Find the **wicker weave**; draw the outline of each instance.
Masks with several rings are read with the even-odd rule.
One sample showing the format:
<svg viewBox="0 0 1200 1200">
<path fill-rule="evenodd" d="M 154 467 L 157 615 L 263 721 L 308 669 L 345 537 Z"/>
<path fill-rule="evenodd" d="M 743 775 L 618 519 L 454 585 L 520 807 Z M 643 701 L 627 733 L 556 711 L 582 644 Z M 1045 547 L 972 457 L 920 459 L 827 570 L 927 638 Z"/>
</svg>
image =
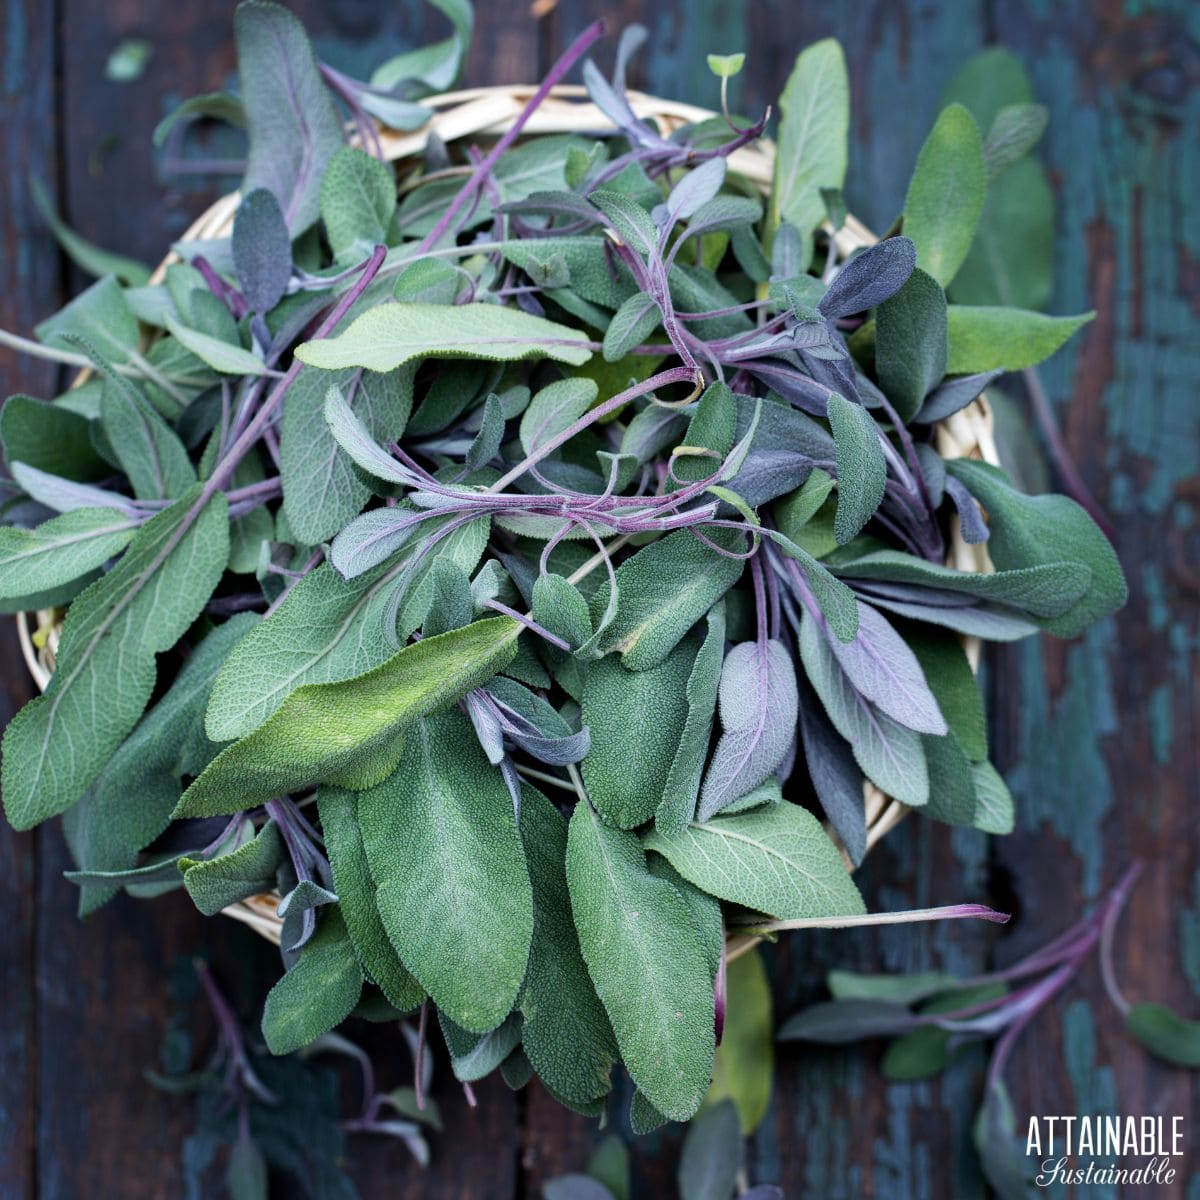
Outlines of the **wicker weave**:
<svg viewBox="0 0 1200 1200">
<path fill-rule="evenodd" d="M 430 133 L 447 143 L 465 138 L 498 136 L 509 130 L 536 89 L 531 85 L 469 89 L 446 94 L 424 101 L 435 112 L 429 123 L 414 133 L 379 130 L 384 157 L 398 164 L 398 186 L 402 192 L 419 178 L 419 161 Z M 525 124 L 523 134 L 579 133 L 610 128 L 609 119 L 587 99 L 584 88 L 562 85 L 554 89 Z M 937 448 L 944 458 L 973 457 L 997 465 L 991 410 L 983 396 L 942 423 L 937 430 Z M 31 633 L 26 613 L 17 616 L 22 652 L 36 683 L 44 691 L 53 670 L 62 612 L 47 609 L 36 614 L 36 632 Z M 702 121 L 715 115 L 706 109 L 630 91 L 629 100 L 637 117 L 654 122 L 665 136 L 684 124 Z M 773 142 L 762 139 L 731 154 L 728 167 L 767 194 L 770 190 L 775 154 Z M 275 914 L 279 896 L 266 893 L 228 907 L 223 913 L 247 924 L 278 945 L 283 921 Z M 909 809 L 864 780 L 869 850 L 896 825 Z M 228 237 L 240 197 L 235 192 L 218 200 L 183 234 L 183 241 Z M 956 518 L 947 562 L 964 571 L 989 572 L 993 569 L 984 545 L 969 545 L 960 537 Z M 851 215 L 834 238 L 842 258 L 878 239 Z M 980 649 L 978 638 L 965 638 L 964 642 L 972 666 L 977 668 Z M 742 938 L 729 950 L 732 957 L 758 939 Z M 150 281 L 160 283 L 174 255 L 161 264 Z"/>
</svg>

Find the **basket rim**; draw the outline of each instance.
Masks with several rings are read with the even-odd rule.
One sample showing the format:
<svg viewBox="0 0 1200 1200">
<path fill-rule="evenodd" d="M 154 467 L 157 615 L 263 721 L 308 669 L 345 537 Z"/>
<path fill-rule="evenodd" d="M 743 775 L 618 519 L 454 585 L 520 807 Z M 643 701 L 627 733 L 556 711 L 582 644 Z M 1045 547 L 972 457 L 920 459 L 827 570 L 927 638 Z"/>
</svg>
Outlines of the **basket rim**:
<svg viewBox="0 0 1200 1200">
<path fill-rule="evenodd" d="M 375 124 L 386 161 L 396 163 L 421 153 L 431 132 L 450 142 L 474 135 L 503 134 L 513 123 L 537 88 L 536 84 L 486 85 L 437 94 L 421 101 L 435 113 L 419 130 L 408 134 Z M 975 457 L 998 466 L 991 407 L 983 394 L 969 405 L 938 424 L 936 432 L 938 451 L 944 458 Z M 530 136 L 613 127 L 610 119 L 589 100 L 582 85 L 557 85 L 525 125 L 524 133 Z M 34 614 L 43 645 L 36 647 L 27 612 L 16 614 L 19 641 L 26 665 L 41 691 L 49 685 L 61 623 L 60 610 L 41 610 Z M 639 91 L 626 93 L 635 113 L 642 119 L 656 119 L 669 127 L 701 121 L 717 115 L 713 110 Z M 867 825 L 867 853 L 910 812 L 909 806 L 893 799 L 864 777 L 863 786 Z M 229 905 L 222 914 L 244 922 L 269 941 L 279 944 L 283 920 L 274 912 L 279 896 L 271 892 Z M 769 187 L 776 152 L 773 140 L 763 137 L 731 154 L 729 166 L 765 192 Z M 235 190 L 218 198 L 194 220 L 178 241 L 228 235 L 241 193 Z M 953 518 L 948 564 L 967 571 L 985 573 L 993 570 L 985 544 L 970 545 L 963 540 L 957 518 Z M 843 258 L 879 240 L 876 234 L 850 213 L 840 231 L 830 231 Z M 730 960 L 762 940 L 760 936 L 729 933 L 727 953 Z M 981 650 L 980 638 L 962 637 L 972 670 L 977 672 Z M 168 266 L 182 259 L 170 250 L 150 278 L 153 284 L 161 281 Z M 854 867 L 841 842 L 826 821 L 826 829 L 853 871 Z M 89 377 L 90 368 L 78 372 L 72 387 Z"/>
</svg>

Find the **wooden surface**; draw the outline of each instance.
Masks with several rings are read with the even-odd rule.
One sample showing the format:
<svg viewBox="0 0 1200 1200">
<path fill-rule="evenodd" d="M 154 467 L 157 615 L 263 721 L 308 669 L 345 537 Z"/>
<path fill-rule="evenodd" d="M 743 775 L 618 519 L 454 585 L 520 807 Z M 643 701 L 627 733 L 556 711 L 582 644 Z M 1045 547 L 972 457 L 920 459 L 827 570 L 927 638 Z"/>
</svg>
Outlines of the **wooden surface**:
<svg viewBox="0 0 1200 1200">
<path fill-rule="evenodd" d="M 1138 855 L 1148 864 L 1118 938 L 1117 961 L 1130 998 L 1167 1000 L 1189 1015 L 1200 1013 L 1200 855 L 1196 839 L 1198 652 L 1200 380 L 1200 225 L 1197 221 L 1200 8 L 1188 0 L 853 0 L 821 5 L 782 0 L 562 0 L 538 22 L 518 3 L 482 0 L 469 83 L 532 81 L 591 16 L 644 21 L 652 31 L 632 84 L 705 104 L 717 102 L 703 54 L 747 50 L 748 66 L 732 91 L 740 110 L 755 113 L 778 93 L 799 47 L 832 33 L 848 47 L 854 102 L 850 206 L 876 228 L 891 222 L 916 152 L 958 59 L 997 41 L 1021 55 L 1053 117 L 1044 149 L 1059 203 L 1057 312 L 1096 307 L 1099 318 L 1043 375 L 1083 475 L 1113 517 L 1133 596 L 1126 611 L 1076 642 L 1030 641 L 989 660 L 997 757 L 1015 786 L 1021 822 L 1014 836 L 994 842 L 916 820 L 904 825 L 862 872 L 873 908 L 988 900 L 1018 914 L 1008 931 L 958 925 L 888 933 L 798 936 L 771 954 L 780 1015 L 816 998 L 828 966 L 976 968 L 1009 961 L 1063 927 Z M 57 829 L 19 836 L 2 829 L 0 845 L 0 1198 L 57 1200 L 180 1197 L 179 1145 L 189 1118 L 187 1104 L 153 1092 L 140 1073 L 154 1059 L 168 1016 L 166 974 L 181 956 L 206 945 L 218 974 L 250 999 L 272 971 L 268 950 L 232 922 L 199 918 L 182 894 L 147 905 L 121 899 L 80 925 Z M 163 179 L 148 144 L 153 124 L 180 98 L 226 85 L 233 69 L 228 1 L 6 0 L 0 47 L 0 326 L 24 333 L 82 283 L 40 226 L 26 190 L 30 174 L 45 179 L 70 223 L 91 239 L 152 262 L 214 193 Z M 969 1125 L 978 1096 L 980 1057 L 962 1059 L 939 1084 L 884 1086 L 875 1049 L 822 1052 L 783 1048 L 773 1108 L 751 1147 L 751 1178 L 783 1183 L 791 1199 L 969 1200 L 986 1194 L 972 1164 Z M 432 1168 L 419 1173 L 400 1148 L 359 1139 L 351 1144 L 354 1174 L 365 1198 L 536 1198 L 546 1177 L 582 1166 L 597 1131 L 535 1090 L 515 1099 L 501 1084 L 485 1085 L 471 1114 L 442 1071 L 438 1096 L 456 1137 L 434 1137 Z M 1200 1103 L 1192 1076 L 1151 1062 L 1127 1040 L 1091 969 L 1029 1028 L 1008 1073 L 1020 1128 L 1030 1113 L 1159 1112 L 1186 1118 L 1190 1148 L 1179 1187 L 1123 1195 L 1200 1196 Z M 307 0 L 295 3 L 328 62 L 355 71 L 441 28 L 420 0 Z M 678 1131 L 647 1139 L 636 1152 L 639 1197 L 670 1197 Z M 9 622 L 0 622 L 1 721 L 31 694 Z M 128 36 L 148 37 L 156 53 L 136 83 L 108 83 L 101 68 L 109 51 Z M 0 350 L 0 389 L 53 395 L 54 372 Z M 383 1030 L 369 1032 L 386 1083 L 400 1082 L 408 1060 Z"/>
</svg>

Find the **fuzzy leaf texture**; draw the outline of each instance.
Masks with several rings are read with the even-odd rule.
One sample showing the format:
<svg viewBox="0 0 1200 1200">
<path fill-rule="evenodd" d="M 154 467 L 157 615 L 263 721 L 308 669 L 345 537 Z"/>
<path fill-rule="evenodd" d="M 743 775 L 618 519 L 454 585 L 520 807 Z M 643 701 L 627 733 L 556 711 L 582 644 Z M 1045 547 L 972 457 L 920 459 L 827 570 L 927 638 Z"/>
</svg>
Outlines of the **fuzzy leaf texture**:
<svg viewBox="0 0 1200 1200">
<path fill-rule="evenodd" d="M 711 1079 L 714 1048 L 714 1000 L 712 972 L 694 938 L 687 905 L 671 884 L 650 874 L 636 834 L 607 827 L 587 802 L 579 802 L 570 821 L 566 865 L 571 907 L 585 963 L 613 1026 L 623 1060 L 639 1090 L 665 1117 L 687 1121 L 698 1109 Z"/>
<path fill-rule="evenodd" d="M 703 824 L 692 824 L 681 834 L 668 838 L 651 831 L 644 839 L 646 847 L 665 856 L 680 874 L 708 894 L 781 919 L 850 915 L 865 912 L 864 904 L 835 847 L 814 816 L 798 806 L 785 803 L 734 815 L 719 816 Z"/>
<path fill-rule="evenodd" d="M 480 303 L 452 306 L 411 303 L 379 305 L 356 318 L 345 331 L 333 337 L 302 343 L 294 353 L 305 364 L 329 370 L 356 366 L 375 371 L 390 371 L 414 359 L 430 357 L 467 358 L 508 361 L 541 356 L 580 367 L 593 353 L 580 334 L 566 326 L 510 308 Z"/>
<path fill-rule="evenodd" d="M 726 655 L 721 673 L 719 695 L 722 732 L 706 774 L 697 809 L 697 820 L 702 823 L 768 778 L 783 762 L 795 738 L 798 702 L 795 673 L 790 655 L 782 643 L 773 639 L 736 644 Z"/>
<path fill-rule="evenodd" d="M 394 772 L 375 787 L 358 795 L 358 816 L 372 875 L 378 886 L 376 901 L 383 924 L 403 963 L 443 1011 L 466 1030 L 482 1033 L 496 1027 L 512 1010 L 525 975 L 534 923 L 531 885 L 508 791 L 501 777 L 472 738 L 466 718 L 454 709 L 419 721 L 407 734 L 404 752 Z"/>
<path fill-rule="evenodd" d="M 274 194 L 292 237 L 302 233 L 318 218 L 321 182 L 328 162 L 343 143 L 343 131 L 329 91 L 321 81 L 315 57 L 302 24 L 289 10 L 266 0 L 247 0 L 235 10 L 234 23 L 241 95 L 249 140 L 249 150 L 242 190 L 248 194 L 261 187 Z"/>
<path fill-rule="evenodd" d="M 223 751 L 185 792 L 174 816 L 208 816 L 235 812 L 315 783 L 328 781 L 364 789 L 385 779 L 399 759 L 401 731 L 421 717 L 443 708 L 502 669 L 513 657 L 520 625 L 508 618 L 494 618 L 406 646 L 374 670 L 341 682 L 306 684 L 296 689 L 264 724 Z"/>
<path fill-rule="evenodd" d="M 155 683 L 155 655 L 173 646 L 200 612 L 218 582 L 228 557 L 228 527 L 224 497 L 216 496 L 198 509 L 199 486 L 143 526 L 115 568 L 85 591 L 71 606 L 58 650 L 56 671 L 45 693 L 25 706 L 6 728 L 3 744 L 2 790 L 6 815 L 13 827 L 24 830 L 74 805 L 142 714 Z M 110 682 L 119 675 L 121 688 L 113 689 Z"/>
<path fill-rule="evenodd" d="M 834 39 L 825 39 L 802 50 L 780 98 L 781 117 L 772 193 L 772 226 L 784 220 L 799 230 L 806 243 L 812 230 L 825 218 L 825 205 L 821 195 L 821 188 L 842 188 L 846 172 L 849 119 L 849 82 L 842 48 Z"/>
</svg>

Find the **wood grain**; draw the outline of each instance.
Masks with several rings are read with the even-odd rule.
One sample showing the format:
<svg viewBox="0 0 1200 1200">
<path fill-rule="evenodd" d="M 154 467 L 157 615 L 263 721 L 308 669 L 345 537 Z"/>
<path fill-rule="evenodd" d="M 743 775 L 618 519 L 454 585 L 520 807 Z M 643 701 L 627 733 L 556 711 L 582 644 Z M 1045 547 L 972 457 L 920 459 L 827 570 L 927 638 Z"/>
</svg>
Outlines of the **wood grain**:
<svg viewBox="0 0 1200 1200">
<path fill-rule="evenodd" d="M 1200 312 L 1200 241 L 1195 223 L 1200 15 L 1188 0 L 965 0 L 940 6 L 913 0 L 818 6 L 775 0 L 615 0 L 602 6 L 611 30 L 640 19 L 652 35 L 630 74 L 632 84 L 706 104 L 718 101 L 703 55 L 746 49 L 749 64 L 732 89 L 734 107 L 754 117 L 776 97 L 800 47 L 836 35 L 847 48 L 854 104 L 849 205 L 873 227 L 886 227 L 899 209 L 910 167 L 957 62 L 997 39 L 1021 56 L 1053 118 L 1044 148 L 1060 209 L 1055 311 L 1099 311 L 1084 339 L 1042 373 L 1078 464 L 1113 517 L 1133 596 L 1128 610 L 1076 642 L 1031 641 L 990 660 L 996 754 L 1015 787 L 1021 822 L 1012 838 L 993 842 L 914 819 L 892 835 L 861 876 L 873 908 L 988 900 L 1017 911 L 1009 932 L 972 926 L 796 936 L 770 953 L 779 1016 L 819 997 L 827 968 L 968 970 L 1010 961 L 1066 924 L 1138 854 L 1149 864 L 1122 928 L 1117 959 L 1131 999 L 1165 999 L 1192 1016 L 1200 1006 L 1200 865 L 1193 808 L 1200 791 L 1197 737 L 1200 563 L 1196 315 Z M 166 976 L 178 956 L 205 944 L 216 968 L 253 993 L 277 969 L 267 950 L 229 922 L 202 921 L 180 896 L 150 905 L 121 900 L 79 925 L 57 831 L 19 838 L 0 831 L 0 1005 L 0 1194 L 6 1197 L 178 1196 L 187 1105 L 158 1096 L 140 1078 L 167 1024 Z M 23 332 L 60 301 L 61 260 L 34 217 L 22 180 L 31 172 L 56 181 L 64 214 L 86 237 L 152 262 L 220 188 L 163 172 L 148 148 L 153 124 L 183 96 L 229 85 L 234 65 L 226 0 L 173 4 L 6 1 L 0 124 L 5 170 L 0 182 L 0 326 Z M 982 1054 L 965 1055 L 939 1084 L 886 1085 L 875 1048 L 814 1051 L 783 1047 L 774 1105 L 750 1149 L 751 1178 L 784 1183 L 790 1197 L 968 1200 L 985 1195 L 970 1149 L 970 1119 L 978 1100 Z M 456 1137 L 433 1137 L 434 1165 L 422 1174 L 390 1143 L 353 1140 L 350 1166 L 365 1197 L 537 1197 L 546 1178 L 581 1167 L 600 1133 L 534 1088 L 517 1100 L 498 1082 L 479 1089 L 480 1106 L 470 1113 L 442 1058 L 436 1094 Z M 1009 1069 L 1019 1127 L 1030 1113 L 1160 1111 L 1200 1119 L 1193 1078 L 1152 1062 L 1125 1037 L 1093 971 L 1031 1026 Z M 299 0 L 293 4 L 326 60 L 353 73 L 444 30 L 445 20 L 419 0 Z M 591 0 L 561 0 L 537 21 L 524 5 L 481 2 L 468 82 L 509 82 L 537 77 L 600 8 Z M 637 1196 L 671 1196 L 680 1131 L 672 1127 L 637 1147 Z M 156 51 L 143 77 L 123 86 L 103 79 L 106 54 L 125 36 L 149 37 Z M 4 388 L 53 395 L 53 371 L 0 352 Z M 409 1060 L 391 1030 L 363 1031 L 387 1084 L 404 1082 Z M 5 626 L 2 719 L 29 695 Z M 212 138 L 205 151 L 223 157 L 241 154 L 237 137 Z M 1200 1159 L 1189 1160 L 1184 1183 L 1200 1189 Z M 595 52 L 607 70 L 614 39 Z"/>
<path fill-rule="evenodd" d="M 54 129 L 55 5 L 37 0 L 10 0 L 5 6 L 0 66 L 0 329 L 25 330 L 61 303 L 58 251 L 45 240 L 25 182 L 34 174 L 53 186 L 58 166 L 55 138 L 36 134 Z M 0 1194 L 18 1200 L 31 1200 L 36 1194 L 36 1069 L 40 1044 L 35 991 L 36 849 L 40 834 L 16 834 L 0 821 L 0 1015 Z M 33 692 L 20 656 L 13 626 L 7 618 L 0 625 L 0 724 L 5 724 Z M 13 352 L 0 348 L 0 373 L 5 394 L 22 389 L 36 394 L 54 386 L 55 369 L 47 364 L 20 359 Z"/>
</svg>

